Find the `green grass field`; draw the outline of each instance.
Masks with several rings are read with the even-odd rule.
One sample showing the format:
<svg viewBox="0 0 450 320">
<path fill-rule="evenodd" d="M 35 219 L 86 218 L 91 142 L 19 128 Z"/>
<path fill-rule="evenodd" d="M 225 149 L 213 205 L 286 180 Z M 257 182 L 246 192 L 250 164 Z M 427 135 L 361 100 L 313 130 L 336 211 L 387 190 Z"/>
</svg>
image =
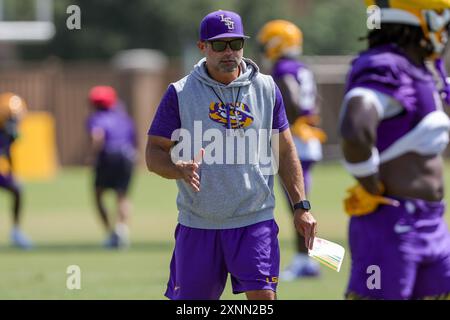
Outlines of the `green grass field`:
<svg viewBox="0 0 450 320">
<path fill-rule="evenodd" d="M 173 233 L 176 224 L 175 183 L 150 174 L 143 170 L 136 173 L 132 188 L 133 214 L 131 225 L 132 247 L 125 251 L 109 251 L 102 248 L 101 244 L 105 236 L 92 205 L 90 181 L 90 171 L 85 168 L 65 168 L 53 181 L 25 183 L 24 229 L 32 238 L 37 246 L 34 250 L 26 252 L 10 248 L 8 239 L 10 229 L 9 200 L 4 193 L 0 193 L 0 299 L 162 299 L 168 277 L 169 265 L 174 242 Z M 319 223 L 318 236 L 337 242 L 346 247 L 347 218 L 342 209 L 342 201 L 346 187 L 352 184 L 352 180 L 337 163 L 318 165 L 313 172 L 314 182 L 311 197 L 315 216 Z M 323 267 L 322 278 L 312 280 L 299 280 L 288 283 L 280 282 L 278 292 L 279 299 L 342 299 L 348 277 L 350 256 L 347 251 L 342 269 L 339 273 Z M 276 218 L 280 227 L 281 267 L 289 263 L 294 251 L 292 237 L 294 232 L 285 203 L 277 187 L 277 201 Z M 68 265 L 78 265 L 81 269 L 81 290 L 70 290 L 66 289 L 67 269 Z M 245 299 L 244 295 L 233 295 L 228 284 L 221 299 Z M 109 205 L 114 206 L 114 199 L 110 196 Z M 446 182 L 450 185 L 450 174 L 446 175 Z M 450 172 L 450 162 L 445 172 Z"/>
</svg>

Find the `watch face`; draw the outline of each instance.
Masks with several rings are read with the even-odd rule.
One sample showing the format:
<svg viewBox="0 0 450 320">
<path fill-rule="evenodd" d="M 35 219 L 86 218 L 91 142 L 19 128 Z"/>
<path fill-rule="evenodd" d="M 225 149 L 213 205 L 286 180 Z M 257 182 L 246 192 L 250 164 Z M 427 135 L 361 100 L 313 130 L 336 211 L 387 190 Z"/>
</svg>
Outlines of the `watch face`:
<svg viewBox="0 0 450 320">
<path fill-rule="evenodd" d="M 310 210 L 311 208 L 309 201 L 302 201 L 303 208 L 306 210 Z"/>
<path fill-rule="evenodd" d="M 302 200 L 304 201 L 301 201 L 295 205 L 294 204 L 294 209 L 297 209 L 310 210 L 311 208 L 310 202 L 306 200 Z"/>
</svg>

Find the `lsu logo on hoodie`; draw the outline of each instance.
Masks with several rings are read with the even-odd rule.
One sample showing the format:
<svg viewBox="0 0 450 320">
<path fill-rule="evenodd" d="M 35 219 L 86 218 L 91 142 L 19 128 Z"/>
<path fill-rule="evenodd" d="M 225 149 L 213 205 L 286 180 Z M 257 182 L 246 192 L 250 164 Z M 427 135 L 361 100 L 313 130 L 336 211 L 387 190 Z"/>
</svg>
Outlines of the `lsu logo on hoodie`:
<svg viewBox="0 0 450 320">
<path fill-rule="evenodd" d="M 211 102 L 209 109 L 209 118 L 214 121 L 223 125 L 225 128 L 230 129 L 246 128 L 250 126 L 253 122 L 254 118 L 250 111 L 249 107 L 243 103 L 228 103 L 224 105 L 222 102 Z"/>
</svg>

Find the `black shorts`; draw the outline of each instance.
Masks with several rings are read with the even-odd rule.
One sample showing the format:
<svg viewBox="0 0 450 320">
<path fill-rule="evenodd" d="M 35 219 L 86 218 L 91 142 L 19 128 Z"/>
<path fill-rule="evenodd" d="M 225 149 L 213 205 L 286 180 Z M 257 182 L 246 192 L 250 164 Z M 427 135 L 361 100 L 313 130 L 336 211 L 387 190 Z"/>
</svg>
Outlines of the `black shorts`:
<svg viewBox="0 0 450 320">
<path fill-rule="evenodd" d="M 95 187 L 98 187 L 108 189 L 113 189 L 122 192 L 127 192 L 131 178 L 134 164 L 132 160 L 120 153 L 114 153 L 112 154 L 102 154 L 98 157 L 96 166 L 95 167 Z"/>
</svg>

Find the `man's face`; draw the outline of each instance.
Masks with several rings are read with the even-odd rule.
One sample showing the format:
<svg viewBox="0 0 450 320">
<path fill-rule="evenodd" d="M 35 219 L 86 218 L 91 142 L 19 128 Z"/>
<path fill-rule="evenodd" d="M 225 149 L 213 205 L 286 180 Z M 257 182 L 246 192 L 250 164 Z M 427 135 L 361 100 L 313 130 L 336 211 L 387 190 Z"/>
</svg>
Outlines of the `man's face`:
<svg viewBox="0 0 450 320">
<path fill-rule="evenodd" d="M 207 65 L 212 68 L 219 72 L 224 73 L 230 73 L 235 71 L 238 67 L 242 60 L 243 54 L 243 38 L 224 38 L 219 40 L 200 42 L 198 42 L 198 46 L 206 58 Z M 233 50 L 232 48 L 236 49 L 238 50 Z M 224 48 L 225 44 L 227 46 Z"/>
</svg>

